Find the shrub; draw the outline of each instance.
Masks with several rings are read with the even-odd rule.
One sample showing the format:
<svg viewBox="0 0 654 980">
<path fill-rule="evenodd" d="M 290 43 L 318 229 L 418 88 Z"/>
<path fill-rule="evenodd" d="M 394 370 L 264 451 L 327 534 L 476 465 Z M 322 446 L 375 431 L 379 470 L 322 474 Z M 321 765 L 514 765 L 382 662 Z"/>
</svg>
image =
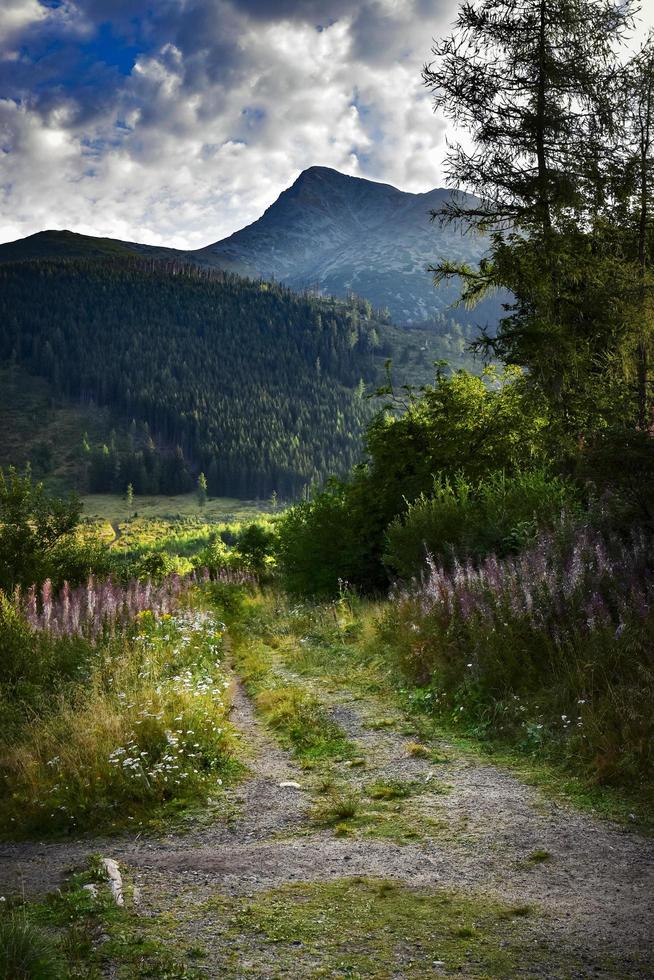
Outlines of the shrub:
<svg viewBox="0 0 654 980">
<path fill-rule="evenodd" d="M 533 541 L 540 530 L 551 528 L 558 522 L 563 511 L 577 508 L 578 491 L 570 481 L 537 470 L 509 475 L 502 472 L 493 473 L 474 486 L 461 474 L 452 480 L 442 477 L 435 482 L 433 494 L 429 497 L 423 496 L 408 506 L 406 513 L 396 518 L 388 528 L 384 561 L 401 577 L 410 578 L 421 573 L 427 554 L 450 565 L 455 554 L 480 558 L 492 551 L 501 557 L 519 549 Z"/>
<path fill-rule="evenodd" d="M 294 594 L 330 597 L 338 593 L 340 581 L 360 580 L 362 575 L 361 546 L 362 536 L 360 528 L 356 526 L 351 498 L 352 492 L 347 486 L 332 480 L 325 490 L 309 501 L 304 501 L 286 511 L 277 525 L 279 536 L 277 555 L 282 571 L 286 588 Z"/>
<path fill-rule="evenodd" d="M 272 559 L 276 537 L 274 531 L 269 527 L 255 522 L 247 525 L 239 532 L 237 540 L 237 548 L 246 566 L 256 572 L 261 574 Z"/>
<path fill-rule="evenodd" d="M 368 426 L 366 442 L 367 460 L 345 481 L 333 480 L 313 498 L 287 510 L 277 525 L 279 535 L 278 558 L 287 589 L 300 595 L 335 596 L 342 581 L 368 593 L 386 589 L 389 582 L 382 562 L 386 531 L 392 520 L 406 512 L 407 502 L 431 492 L 436 473 L 453 482 L 458 474 L 476 486 L 500 466 L 510 475 L 526 465 L 536 467 L 544 458 L 543 432 L 547 421 L 538 403 L 527 397 L 519 371 L 512 369 L 500 376 L 490 369 L 482 379 L 460 370 L 448 376 L 439 371 L 434 385 L 410 394 L 379 412 Z M 395 410 L 401 404 L 402 415 Z"/>
<path fill-rule="evenodd" d="M 77 497 L 71 496 L 65 500 L 47 496 L 42 483 L 33 484 L 29 469 L 21 476 L 13 467 L 9 467 L 6 473 L 0 469 L 0 589 L 11 593 L 17 584 L 28 585 L 33 581 L 41 582 L 49 573 L 49 565 L 53 550 L 61 540 L 77 526 L 81 510 L 81 503 Z"/>
</svg>

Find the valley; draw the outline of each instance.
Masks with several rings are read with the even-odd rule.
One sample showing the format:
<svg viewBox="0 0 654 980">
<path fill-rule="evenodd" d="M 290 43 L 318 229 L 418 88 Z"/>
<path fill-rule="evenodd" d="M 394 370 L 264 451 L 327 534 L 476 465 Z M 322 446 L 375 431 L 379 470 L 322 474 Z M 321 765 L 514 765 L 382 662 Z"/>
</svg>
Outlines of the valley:
<svg viewBox="0 0 654 980">
<path fill-rule="evenodd" d="M 13 0 L 0 7 L 0 194 L 5 222 L 0 245 L 0 980 L 419 980 L 652 980 L 654 965 L 654 20 L 632 0 L 375 0 L 371 2 L 234 0 L 119 4 Z"/>
</svg>

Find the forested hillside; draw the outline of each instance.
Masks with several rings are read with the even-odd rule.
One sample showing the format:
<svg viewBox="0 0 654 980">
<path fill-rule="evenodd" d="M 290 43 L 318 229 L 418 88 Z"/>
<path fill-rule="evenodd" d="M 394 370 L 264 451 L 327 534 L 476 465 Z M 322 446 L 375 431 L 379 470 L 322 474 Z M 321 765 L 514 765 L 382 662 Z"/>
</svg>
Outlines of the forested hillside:
<svg viewBox="0 0 654 980">
<path fill-rule="evenodd" d="M 211 494 L 297 496 L 306 484 L 351 465 L 358 455 L 362 426 L 371 414 L 370 402 L 363 397 L 365 386 L 381 380 L 384 359 L 396 353 L 389 330 L 371 320 L 369 307 L 355 300 L 347 304 L 299 296 L 280 286 L 244 280 L 227 274 L 121 257 L 98 260 L 79 258 L 10 263 L 0 269 L 0 355 L 49 380 L 57 394 L 109 406 L 121 414 L 132 429 L 126 443 L 89 451 L 90 490 L 123 492 L 130 482 L 136 492 L 180 493 L 191 488 L 200 470 L 206 473 Z M 402 359 L 408 372 L 411 358 L 405 353 Z"/>
</svg>

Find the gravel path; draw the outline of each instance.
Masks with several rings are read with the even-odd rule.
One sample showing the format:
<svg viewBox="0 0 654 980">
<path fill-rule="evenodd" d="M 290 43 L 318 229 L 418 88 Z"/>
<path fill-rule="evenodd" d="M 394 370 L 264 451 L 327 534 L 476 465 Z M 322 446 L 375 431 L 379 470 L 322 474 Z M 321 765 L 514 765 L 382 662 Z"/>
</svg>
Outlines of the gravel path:
<svg viewBox="0 0 654 980">
<path fill-rule="evenodd" d="M 409 754 L 409 738 L 393 727 L 374 728 L 381 710 L 374 703 L 357 701 L 346 689 L 322 691 L 314 686 L 366 761 L 361 769 L 334 762 L 335 776 L 357 790 L 376 779 L 413 780 L 424 783 L 424 790 L 409 802 L 413 819 L 429 821 L 437 829 L 419 843 L 403 844 L 365 837 L 341 839 L 309 824 L 310 779 L 264 730 L 240 685 L 235 686 L 232 719 L 240 732 L 251 770 L 248 780 L 230 792 L 233 819 L 199 823 L 183 836 L 95 839 L 65 843 L 0 845 L 0 892 L 42 893 L 58 886 L 69 868 L 80 865 L 88 854 L 100 852 L 125 863 L 142 891 L 144 909 L 152 914 L 165 909 L 170 897 L 184 893 L 190 902 L 200 903 L 215 893 L 246 895 L 291 881 L 321 881 L 356 875 L 396 878 L 407 883 L 486 892 L 511 903 L 532 904 L 542 911 L 549 941 L 562 942 L 592 963 L 587 976 L 654 978 L 654 841 L 555 804 L 501 769 L 463 757 L 449 746 L 441 747 L 448 760 L 438 763 Z M 598 963 L 609 954 L 620 965 L 607 974 Z M 539 864 L 529 859 L 538 850 L 550 856 Z M 300 783 L 301 789 L 280 786 L 287 781 Z"/>
</svg>

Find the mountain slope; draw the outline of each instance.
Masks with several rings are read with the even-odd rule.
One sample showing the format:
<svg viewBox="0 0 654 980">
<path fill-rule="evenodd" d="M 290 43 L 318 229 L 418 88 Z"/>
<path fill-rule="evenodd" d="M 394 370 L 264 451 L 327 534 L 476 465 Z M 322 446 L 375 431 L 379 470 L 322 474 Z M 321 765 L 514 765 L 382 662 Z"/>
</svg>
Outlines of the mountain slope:
<svg viewBox="0 0 654 980">
<path fill-rule="evenodd" d="M 56 395 L 109 407 L 129 425 L 134 420 L 134 445 L 123 453 L 112 445 L 90 461 L 90 489 L 121 491 L 131 482 L 136 492 L 181 493 L 191 488 L 200 469 L 207 474 L 211 494 L 242 497 L 267 496 L 274 490 L 286 498 L 298 495 L 305 484 L 348 469 L 360 456 L 362 430 L 373 408 L 363 396 L 362 382 L 374 385 L 382 379 L 384 358 L 398 355 L 394 328 L 370 320 L 365 305 L 300 296 L 278 285 L 255 282 L 212 270 L 117 255 L 113 257 L 24 260 L 0 265 L 0 361 L 10 362 L 49 381 Z M 424 337 L 401 334 L 403 360 L 411 346 L 424 345 Z M 413 362 L 405 364 L 411 380 L 418 380 Z"/>
<path fill-rule="evenodd" d="M 0 263 L 55 258 L 82 258 L 93 259 L 123 257 L 135 255 L 146 255 L 162 259 L 185 257 L 186 253 L 179 250 L 83 235 L 64 230 L 46 230 L 16 241 L 0 245 Z"/>
<path fill-rule="evenodd" d="M 438 209 L 451 193 L 441 188 L 422 194 L 409 194 L 389 185 L 345 175 L 325 167 L 311 167 L 302 174 L 257 221 L 225 239 L 194 253 L 199 260 L 249 276 L 280 280 L 294 289 L 313 288 L 326 294 L 344 297 L 351 291 L 371 301 L 375 308 L 387 308 L 396 323 L 436 321 L 451 317 L 464 324 L 496 322 L 499 315 L 499 302 L 488 303 L 473 313 L 447 309 L 457 297 L 456 287 L 435 289 L 426 265 L 441 259 L 477 261 L 486 247 L 483 238 L 463 234 L 452 226 L 442 227 L 430 220 L 430 211 Z"/>
<path fill-rule="evenodd" d="M 279 281 L 296 290 L 312 289 L 322 294 L 345 298 L 352 292 L 370 301 L 374 309 L 386 309 L 397 324 L 433 324 L 440 333 L 460 326 L 469 337 L 479 325 L 494 327 L 501 316 L 500 299 L 487 300 L 472 311 L 451 307 L 459 295 L 456 285 L 434 287 L 426 266 L 442 259 L 476 262 L 485 250 L 485 239 L 430 221 L 430 211 L 438 209 L 450 192 L 441 188 L 422 194 L 409 194 L 389 185 L 344 175 L 326 167 L 311 167 L 301 175 L 258 220 L 225 239 L 193 252 L 79 235 L 66 231 L 46 231 L 0 247 L 0 263 L 38 258 L 103 257 L 136 254 L 157 259 L 175 259 L 229 271 L 249 278 Z"/>
</svg>

